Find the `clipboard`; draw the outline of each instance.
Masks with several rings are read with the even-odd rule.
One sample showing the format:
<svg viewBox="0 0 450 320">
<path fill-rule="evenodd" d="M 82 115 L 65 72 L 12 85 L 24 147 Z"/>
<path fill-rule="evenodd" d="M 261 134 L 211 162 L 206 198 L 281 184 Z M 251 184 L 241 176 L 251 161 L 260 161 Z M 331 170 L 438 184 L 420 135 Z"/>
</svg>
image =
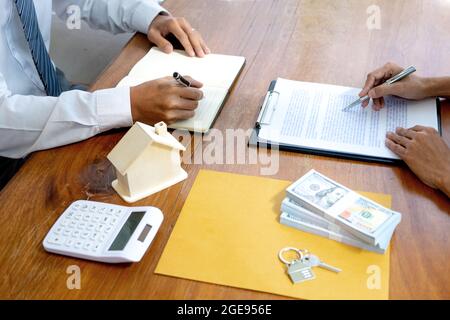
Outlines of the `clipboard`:
<svg viewBox="0 0 450 320">
<path fill-rule="evenodd" d="M 270 125 L 271 120 L 273 115 L 276 110 L 280 93 L 275 90 L 277 81 L 273 80 L 270 85 L 262 105 L 252 133 L 249 139 L 249 146 L 267 148 L 275 146 L 280 150 L 314 155 L 338 158 L 348 160 L 354 160 L 372 163 L 391 164 L 402 164 L 404 160 L 398 159 L 390 159 L 381 157 L 369 156 L 340 152 L 325 150 L 315 149 L 307 147 L 296 146 L 281 144 L 275 144 L 269 141 L 259 138 L 259 134 L 260 130 L 263 125 Z M 438 126 L 439 133 L 442 137 L 441 110 L 441 105 L 440 98 L 436 98 L 436 103 Z"/>
</svg>

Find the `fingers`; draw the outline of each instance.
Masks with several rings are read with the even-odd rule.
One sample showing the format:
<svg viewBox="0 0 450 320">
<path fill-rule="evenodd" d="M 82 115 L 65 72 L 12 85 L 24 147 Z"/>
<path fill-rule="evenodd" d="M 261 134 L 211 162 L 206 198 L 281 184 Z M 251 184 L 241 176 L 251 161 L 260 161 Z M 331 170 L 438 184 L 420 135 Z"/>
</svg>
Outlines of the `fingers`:
<svg viewBox="0 0 450 320">
<path fill-rule="evenodd" d="M 392 73 L 389 68 L 390 67 L 386 65 L 368 74 L 365 84 L 361 92 L 360 93 L 360 97 L 362 97 L 368 95 L 369 91 L 384 81 L 388 79 L 390 74 L 392 74 Z"/>
<path fill-rule="evenodd" d="M 416 132 L 425 131 L 426 127 L 418 125 L 415 126 L 410 129 Z"/>
<path fill-rule="evenodd" d="M 203 83 L 200 83 L 202 82 L 196 80 L 189 76 L 185 76 L 183 77 L 191 83 L 191 87 L 197 88 L 201 88 L 203 87 Z"/>
<path fill-rule="evenodd" d="M 168 92 L 168 100 L 167 104 L 169 109 L 176 110 L 178 109 L 183 110 L 195 110 L 198 106 L 198 101 L 203 99 L 203 92 L 195 87 L 187 87 L 181 86 L 168 77 L 167 79 L 171 81 L 169 85 L 172 88 Z M 195 81 L 191 77 L 188 81 Z"/>
<path fill-rule="evenodd" d="M 189 36 L 176 20 L 172 20 L 169 25 L 169 29 L 168 27 L 169 32 L 173 34 L 180 42 L 189 56 L 194 57 L 196 54 L 192 45 L 191 44 Z"/>
<path fill-rule="evenodd" d="M 184 19 L 180 19 L 180 25 L 182 29 L 187 35 L 196 55 L 199 57 L 204 57 L 206 54 L 210 53 L 199 32 L 192 28 L 190 24 Z"/>
<path fill-rule="evenodd" d="M 413 147 L 417 143 L 423 147 L 423 141 L 430 141 L 430 136 L 426 136 L 433 133 L 440 134 L 433 128 L 420 126 L 416 126 L 410 129 L 401 128 L 397 128 L 395 133 L 389 131 L 386 135 L 386 139 L 385 143 L 388 148 L 393 152 L 406 161 L 408 160 L 408 156 L 414 148 Z"/>
<path fill-rule="evenodd" d="M 173 51 L 173 47 L 169 41 L 164 38 L 162 34 L 155 30 L 151 30 L 153 31 L 150 31 L 149 36 L 150 41 L 152 42 L 159 48 L 164 52 L 168 54 L 172 52 Z"/>
<path fill-rule="evenodd" d="M 193 111 L 197 109 L 198 107 L 198 101 L 194 100 L 187 99 L 181 98 L 179 97 L 172 105 L 172 109 L 177 110 L 184 110 Z"/>
<path fill-rule="evenodd" d="M 363 108 L 365 108 L 369 105 L 370 101 L 370 99 L 366 100 L 361 104 Z"/>
<path fill-rule="evenodd" d="M 198 101 L 189 100 L 178 97 L 174 97 L 168 101 L 162 115 L 159 119 L 166 122 L 166 123 L 171 124 L 178 121 L 189 119 L 195 116 L 195 111 L 198 107 Z"/>
<path fill-rule="evenodd" d="M 203 83 L 197 80 L 196 80 L 189 76 L 182 76 L 190 83 L 190 87 L 194 88 L 199 89 L 203 87 Z M 173 86 L 176 86 L 182 88 L 186 88 L 186 87 L 178 83 L 173 77 L 169 76 L 159 79 L 168 83 Z"/>
<path fill-rule="evenodd" d="M 197 101 L 201 100 L 203 97 L 203 93 L 202 91 L 195 88 L 182 88 L 180 87 L 177 91 L 177 93 L 181 98 Z"/>
<path fill-rule="evenodd" d="M 399 92 L 400 94 L 402 88 L 402 84 L 399 82 L 391 84 L 383 84 L 376 87 L 370 90 L 368 94 L 370 98 L 374 99 L 377 98 L 390 95 L 399 95 Z"/>
<path fill-rule="evenodd" d="M 399 144 L 398 144 L 389 138 L 388 137 L 385 141 L 385 143 L 386 147 L 401 158 L 403 159 L 403 156 L 404 158 L 406 152 L 406 148 L 403 146 Z"/>
<path fill-rule="evenodd" d="M 386 84 L 384 84 L 373 88 L 369 91 L 368 96 L 373 99 L 377 99 L 383 97 L 388 89 Z"/>
<path fill-rule="evenodd" d="M 173 46 L 164 38 L 170 34 L 174 35 L 181 44 L 189 56 L 194 57 L 194 56 L 203 57 L 211 52 L 207 46 L 200 33 L 195 30 L 184 18 L 175 18 L 169 15 L 158 15 L 153 21 L 149 28 L 148 35 L 149 40 L 155 44 L 166 53 L 171 53 L 173 50 Z"/>
<path fill-rule="evenodd" d="M 390 133 L 387 133 L 387 138 L 392 141 L 399 145 L 403 146 L 403 147 L 407 148 L 411 142 L 411 140 L 410 139 L 392 132 L 388 132 Z"/>
<path fill-rule="evenodd" d="M 385 72 L 383 69 L 379 69 L 367 75 L 367 79 L 365 84 L 362 90 L 359 95 L 360 95 L 360 97 L 368 96 L 373 99 L 374 106 L 374 110 L 378 110 L 382 108 L 383 106 L 384 101 L 378 98 L 382 97 L 380 96 L 375 96 L 372 91 L 375 87 L 379 85 L 383 80 L 384 74 L 385 76 Z M 362 105 L 364 108 L 368 106 L 370 100 L 366 100 Z M 372 92 L 372 96 L 370 95 L 371 91 Z"/>
<path fill-rule="evenodd" d="M 436 129 L 430 127 L 420 126 L 422 125 L 417 125 L 413 127 L 410 130 L 417 132 L 429 132 L 438 133 Z"/>
<path fill-rule="evenodd" d="M 405 137 L 409 139 L 414 139 L 416 136 L 416 132 L 410 129 L 398 128 L 397 127 L 396 132 L 397 135 Z"/>
<path fill-rule="evenodd" d="M 385 105 L 385 101 L 384 98 L 385 96 L 394 95 L 399 95 L 401 91 L 402 85 L 401 83 L 395 83 L 391 84 L 383 84 L 376 87 L 375 87 L 369 91 L 368 95 L 372 100 L 373 98 L 373 109 L 377 111 L 381 110 Z"/>
<path fill-rule="evenodd" d="M 377 79 L 374 73 L 370 73 L 367 77 L 365 84 L 362 90 L 359 94 L 360 97 L 364 97 L 364 96 L 368 95 L 369 91 L 376 85 Z"/>
<path fill-rule="evenodd" d="M 203 49 L 206 54 L 210 54 L 211 52 L 211 51 L 207 45 L 206 44 L 204 40 L 202 38 L 201 44 Z"/>
<path fill-rule="evenodd" d="M 412 142 L 417 136 L 418 133 L 414 129 L 397 128 L 395 133 L 389 131 L 386 136 L 386 140 L 385 145 L 393 152 L 403 159 L 405 156 L 408 148 Z M 428 129 L 427 127 L 417 126 L 413 128 L 420 129 Z"/>
<path fill-rule="evenodd" d="M 379 97 L 381 98 L 377 98 L 373 99 L 373 110 L 376 111 L 380 111 L 385 106 L 385 102 L 384 97 Z"/>
<path fill-rule="evenodd" d="M 387 91 L 394 89 L 384 85 L 380 86 L 383 82 L 390 78 L 395 74 L 399 73 L 402 69 L 402 68 L 392 63 L 388 63 L 381 68 L 380 68 L 368 74 L 365 84 L 362 90 L 359 94 L 360 97 L 369 96 L 373 100 L 374 104 L 374 110 L 381 110 L 384 106 L 384 99 L 380 99 L 384 96 L 388 95 Z M 369 100 L 362 103 L 362 107 L 367 107 L 369 104 Z"/>
</svg>

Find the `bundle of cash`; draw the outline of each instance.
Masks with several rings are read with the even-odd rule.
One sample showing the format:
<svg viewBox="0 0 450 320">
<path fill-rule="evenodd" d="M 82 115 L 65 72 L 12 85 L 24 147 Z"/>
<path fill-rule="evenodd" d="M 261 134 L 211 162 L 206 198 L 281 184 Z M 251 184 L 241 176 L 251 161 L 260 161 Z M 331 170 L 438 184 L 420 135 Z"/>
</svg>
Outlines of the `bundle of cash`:
<svg viewBox="0 0 450 320">
<path fill-rule="evenodd" d="M 396 227 L 401 222 L 401 214 L 386 208 L 328 178 L 313 169 L 304 176 L 287 188 L 287 196 L 282 203 L 280 220 L 282 224 L 307 232 L 332 239 L 346 244 L 379 253 L 385 253 Z"/>
</svg>

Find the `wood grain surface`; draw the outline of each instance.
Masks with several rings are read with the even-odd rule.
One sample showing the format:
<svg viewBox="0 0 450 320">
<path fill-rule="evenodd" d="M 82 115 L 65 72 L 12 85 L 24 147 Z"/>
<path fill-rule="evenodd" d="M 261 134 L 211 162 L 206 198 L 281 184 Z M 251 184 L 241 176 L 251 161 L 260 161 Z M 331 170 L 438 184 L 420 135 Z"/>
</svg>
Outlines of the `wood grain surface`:
<svg viewBox="0 0 450 320">
<path fill-rule="evenodd" d="M 247 63 L 215 125 L 222 133 L 228 128 L 249 129 L 254 125 L 262 99 L 271 80 L 281 77 L 297 80 L 357 87 L 362 85 L 368 72 L 390 60 L 404 66 L 414 64 L 422 76 L 450 75 L 449 2 L 442 0 L 375 0 L 381 11 L 381 30 L 367 29 L 367 8 L 375 2 L 371 0 L 229 0 L 167 0 L 165 6 L 176 16 L 184 16 L 200 31 L 214 52 L 246 56 Z M 52 225 L 70 203 L 81 198 L 125 205 L 110 185 L 115 175 L 105 157 L 126 131 L 122 130 L 101 135 L 77 144 L 35 153 L 16 176 L 0 194 L 0 299 L 96 299 L 100 298 L 113 299 L 279 299 L 284 297 L 157 275 L 154 270 L 198 172 L 201 168 L 252 175 L 260 175 L 261 164 L 221 165 L 183 164 L 190 176 L 187 180 L 135 204 L 157 206 L 165 213 L 165 220 L 151 247 L 139 264 L 109 265 L 49 254 L 43 250 L 42 241 Z M 422 184 L 407 167 L 373 164 L 282 152 L 276 178 L 293 180 L 313 168 L 353 189 L 391 194 L 393 199 L 392 208 L 403 213 L 403 219 L 392 239 L 390 285 L 390 299 L 450 299 L 450 200 L 441 193 Z M 144 36 L 138 34 L 92 86 L 92 90 L 113 87 L 149 49 L 150 45 Z M 77 264 L 82 270 L 81 290 L 68 290 L 66 268 Z M 450 144 L 450 107 L 448 102 L 443 102 L 442 125 L 446 141 Z M 207 145 L 192 141 L 188 152 L 200 154 Z"/>
</svg>

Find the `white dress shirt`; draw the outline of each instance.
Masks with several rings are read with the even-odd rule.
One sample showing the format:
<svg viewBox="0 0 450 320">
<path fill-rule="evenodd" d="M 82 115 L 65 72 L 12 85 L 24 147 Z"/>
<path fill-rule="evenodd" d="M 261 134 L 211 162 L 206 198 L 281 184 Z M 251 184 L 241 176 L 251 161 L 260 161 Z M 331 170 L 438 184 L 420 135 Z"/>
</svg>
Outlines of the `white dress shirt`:
<svg viewBox="0 0 450 320">
<path fill-rule="evenodd" d="M 132 126 L 130 99 L 130 88 L 125 87 L 97 91 L 92 93 L 77 90 L 64 92 L 60 97 L 48 97 L 34 65 L 28 44 L 13 0 L 0 0 L 0 156 L 19 159 L 34 151 L 41 150 L 77 142 L 113 128 Z M 157 15 L 165 10 L 153 1 L 141 0 L 34 0 L 41 33 L 48 49 L 50 45 L 52 10 L 62 19 L 68 19 L 67 8 L 71 5 L 78 5 L 81 9 L 81 17 L 92 27 L 102 29 L 113 33 L 141 31 L 146 34 L 151 23 Z"/>
</svg>

